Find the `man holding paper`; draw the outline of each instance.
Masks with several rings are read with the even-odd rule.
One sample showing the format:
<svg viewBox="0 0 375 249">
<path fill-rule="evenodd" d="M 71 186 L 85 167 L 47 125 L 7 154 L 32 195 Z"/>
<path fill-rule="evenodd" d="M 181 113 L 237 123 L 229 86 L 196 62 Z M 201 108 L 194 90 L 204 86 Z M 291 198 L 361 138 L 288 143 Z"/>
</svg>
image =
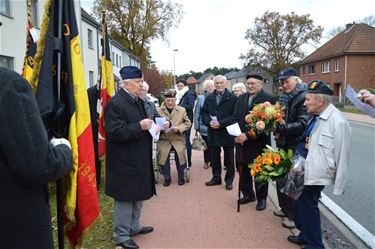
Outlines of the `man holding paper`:
<svg viewBox="0 0 375 249">
<path fill-rule="evenodd" d="M 249 75 L 246 77 L 247 81 L 247 92 L 239 96 L 236 106 L 234 108 L 234 122 L 238 122 L 242 132 L 240 135 L 235 138 L 235 142 L 242 145 L 242 159 L 240 163 L 240 189 L 243 195 L 243 196 L 240 200 L 240 204 L 245 204 L 251 202 L 258 201 L 256 208 L 259 211 L 266 209 L 266 200 L 268 193 L 268 183 L 261 183 L 255 182 L 255 193 L 253 187 L 253 180 L 247 165 L 253 162 L 256 157 L 262 153 L 267 144 L 271 145 L 270 135 L 264 134 L 257 134 L 255 139 L 250 138 L 246 124 L 245 117 L 253 108 L 256 105 L 267 101 L 272 104 L 276 103 L 274 97 L 270 95 L 263 90 L 263 78 L 259 75 Z"/>
<path fill-rule="evenodd" d="M 170 161 L 169 159 L 171 150 L 175 149 L 175 159 L 178 176 L 178 185 L 185 185 L 184 174 L 184 170 L 186 163 L 186 139 L 185 132 L 190 128 L 191 124 L 190 120 L 187 115 L 185 108 L 176 105 L 175 91 L 168 91 L 164 96 L 165 100 L 158 109 L 161 118 L 157 118 L 156 122 L 161 124 L 169 120 L 171 127 L 161 132 L 157 145 L 158 157 L 158 164 L 163 166 L 164 181 L 163 186 L 169 186 L 171 182 L 170 165 Z"/>
<path fill-rule="evenodd" d="M 214 78 L 215 91 L 211 94 L 207 96 L 201 111 L 202 120 L 204 124 L 208 126 L 208 145 L 210 149 L 212 172 L 213 176 L 211 180 L 206 182 L 205 185 L 208 186 L 221 185 L 222 181 L 221 174 L 222 167 L 221 166 L 221 147 L 223 147 L 224 153 L 224 162 L 227 162 L 227 170 L 225 175 L 226 189 L 231 190 L 233 189 L 234 171 L 234 140 L 232 136 L 228 134 L 228 132 L 225 128 L 233 123 L 233 109 L 237 99 L 237 97 L 226 89 L 226 76 L 219 75 Z"/>
</svg>

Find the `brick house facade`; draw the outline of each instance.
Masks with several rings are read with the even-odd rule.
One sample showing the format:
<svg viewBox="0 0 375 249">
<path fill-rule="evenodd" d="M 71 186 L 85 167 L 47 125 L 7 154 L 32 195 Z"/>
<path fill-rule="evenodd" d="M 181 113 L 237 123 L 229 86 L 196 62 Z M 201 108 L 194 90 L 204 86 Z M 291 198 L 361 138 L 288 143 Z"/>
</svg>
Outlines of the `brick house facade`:
<svg viewBox="0 0 375 249">
<path fill-rule="evenodd" d="M 328 83 L 340 102 L 345 94 L 348 83 L 357 90 L 364 88 L 370 88 L 375 89 L 375 28 L 365 24 L 348 24 L 345 30 L 330 40 L 299 63 L 300 77 L 304 82 L 309 82 L 316 79 L 320 79 Z"/>
</svg>

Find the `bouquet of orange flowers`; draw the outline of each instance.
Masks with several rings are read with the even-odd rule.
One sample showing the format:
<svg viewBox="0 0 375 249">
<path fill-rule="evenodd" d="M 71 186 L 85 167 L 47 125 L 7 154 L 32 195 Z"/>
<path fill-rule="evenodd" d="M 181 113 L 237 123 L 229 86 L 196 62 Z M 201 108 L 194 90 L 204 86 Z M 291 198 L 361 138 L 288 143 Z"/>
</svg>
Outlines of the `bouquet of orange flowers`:
<svg viewBox="0 0 375 249">
<path fill-rule="evenodd" d="M 263 153 L 256 158 L 253 163 L 248 166 L 251 170 L 251 174 L 255 179 L 256 181 L 261 182 L 267 182 L 272 181 L 283 178 L 289 172 L 291 167 L 293 164 L 293 152 L 289 148 L 288 153 L 282 149 L 278 150 L 271 147 L 271 146 L 267 145 L 267 148 L 265 148 Z"/>
<path fill-rule="evenodd" d="M 257 135 L 262 133 L 269 134 L 275 130 L 277 123 L 283 124 L 284 122 L 283 118 L 284 114 L 283 108 L 278 103 L 274 105 L 267 101 L 263 103 L 255 105 L 248 115 L 245 116 L 245 121 L 249 129 L 248 133 L 251 139 L 256 139 Z"/>
</svg>

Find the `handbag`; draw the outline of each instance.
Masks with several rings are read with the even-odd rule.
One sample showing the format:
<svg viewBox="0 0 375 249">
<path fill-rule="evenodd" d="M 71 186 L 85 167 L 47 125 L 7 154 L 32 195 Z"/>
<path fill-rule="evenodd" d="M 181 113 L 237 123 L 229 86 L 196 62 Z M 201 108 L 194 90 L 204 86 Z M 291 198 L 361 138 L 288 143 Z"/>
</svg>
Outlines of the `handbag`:
<svg viewBox="0 0 375 249">
<path fill-rule="evenodd" d="M 196 132 L 195 133 L 195 137 L 193 138 L 192 147 L 193 150 L 203 151 L 207 149 L 207 145 L 201 136 L 200 133 Z"/>
</svg>

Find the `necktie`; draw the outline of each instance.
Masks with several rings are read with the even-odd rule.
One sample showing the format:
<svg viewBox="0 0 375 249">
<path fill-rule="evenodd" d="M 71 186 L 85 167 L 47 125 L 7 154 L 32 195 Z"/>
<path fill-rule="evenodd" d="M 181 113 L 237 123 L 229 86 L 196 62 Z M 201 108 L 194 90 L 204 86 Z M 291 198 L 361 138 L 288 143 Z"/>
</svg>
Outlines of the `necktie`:
<svg viewBox="0 0 375 249">
<path fill-rule="evenodd" d="M 251 105 L 254 97 L 254 95 L 250 95 L 248 102 L 248 107 L 249 109 Z"/>
<path fill-rule="evenodd" d="M 217 106 L 219 104 L 222 97 L 222 93 L 220 92 L 221 93 L 217 92 L 216 98 Z"/>
</svg>

